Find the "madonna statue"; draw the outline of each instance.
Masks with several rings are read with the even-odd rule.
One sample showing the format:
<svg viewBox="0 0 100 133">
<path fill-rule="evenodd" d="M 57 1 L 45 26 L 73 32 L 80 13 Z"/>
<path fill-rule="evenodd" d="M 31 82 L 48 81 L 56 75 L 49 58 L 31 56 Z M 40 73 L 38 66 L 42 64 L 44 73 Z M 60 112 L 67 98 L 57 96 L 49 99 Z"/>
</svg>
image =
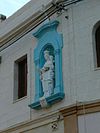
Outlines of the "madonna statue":
<svg viewBox="0 0 100 133">
<path fill-rule="evenodd" d="M 44 53 L 45 62 L 43 66 L 40 70 L 40 78 L 42 83 L 43 93 L 44 93 L 43 97 L 48 97 L 52 95 L 54 91 L 54 67 L 53 60 L 53 56 L 49 54 L 49 51 L 45 50 Z"/>
</svg>

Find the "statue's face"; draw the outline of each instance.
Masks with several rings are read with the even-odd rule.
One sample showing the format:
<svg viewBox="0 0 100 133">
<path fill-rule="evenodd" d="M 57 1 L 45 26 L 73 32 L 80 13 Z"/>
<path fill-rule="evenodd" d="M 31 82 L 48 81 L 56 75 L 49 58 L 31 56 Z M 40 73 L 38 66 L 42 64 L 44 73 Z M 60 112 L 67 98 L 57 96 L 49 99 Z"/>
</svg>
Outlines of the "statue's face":
<svg viewBox="0 0 100 133">
<path fill-rule="evenodd" d="M 49 56 L 46 52 L 44 55 L 45 60 L 48 60 L 49 58 Z"/>
</svg>

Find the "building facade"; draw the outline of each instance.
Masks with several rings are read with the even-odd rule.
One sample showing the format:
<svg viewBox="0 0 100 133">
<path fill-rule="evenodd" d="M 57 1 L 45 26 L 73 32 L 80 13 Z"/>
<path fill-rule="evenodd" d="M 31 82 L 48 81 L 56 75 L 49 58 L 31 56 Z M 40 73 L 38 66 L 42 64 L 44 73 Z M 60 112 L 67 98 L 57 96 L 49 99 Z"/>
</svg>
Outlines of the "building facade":
<svg viewBox="0 0 100 133">
<path fill-rule="evenodd" d="M 100 0 L 59 0 L 55 1 L 47 0 L 37 0 L 39 1 L 32 0 L 22 8 L 10 17 L 5 20 L 0 22 L 0 133 L 40 133 L 44 132 L 51 133 L 95 133 L 93 132 L 100 133 L 100 128 L 99 124 L 100 122 L 100 42 Z"/>
</svg>

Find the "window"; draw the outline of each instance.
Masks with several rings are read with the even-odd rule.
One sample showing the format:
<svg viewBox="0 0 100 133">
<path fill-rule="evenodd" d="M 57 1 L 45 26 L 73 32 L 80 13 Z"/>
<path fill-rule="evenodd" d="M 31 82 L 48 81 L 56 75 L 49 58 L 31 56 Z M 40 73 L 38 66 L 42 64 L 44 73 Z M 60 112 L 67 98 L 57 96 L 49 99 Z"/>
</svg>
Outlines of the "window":
<svg viewBox="0 0 100 133">
<path fill-rule="evenodd" d="M 100 67 L 100 25 L 96 30 L 95 34 L 95 38 L 96 48 L 96 55 L 97 63 L 97 67 Z"/>
<path fill-rule="evenodd" d="M 14 86 L 14 100 L 19 99 L 27 95 L 27 56 L 26 55 L 16 61 L 15 62 L 14 78 L 15 85 Z"/>
</svg>

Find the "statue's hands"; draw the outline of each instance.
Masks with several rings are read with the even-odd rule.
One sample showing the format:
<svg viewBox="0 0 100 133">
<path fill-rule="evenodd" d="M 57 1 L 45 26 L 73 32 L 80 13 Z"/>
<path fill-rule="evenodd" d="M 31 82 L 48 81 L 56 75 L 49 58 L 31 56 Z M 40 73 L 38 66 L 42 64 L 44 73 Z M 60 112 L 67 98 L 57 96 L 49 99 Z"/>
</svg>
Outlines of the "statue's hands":
<svg viewBox="0 0 100 133">
<path fill-rule="evenodd" d="M 43 73 L 44 72 L 45 72 L 49 70 L 51 68 L 47 67 L 44 67 Z"/>
<path fill-rule="evenodd" d="M 49 67 L 42 67 L 44 68 L 40 69 L 40 74 L 42 74 L 49 70 Z"/>
</svg>

